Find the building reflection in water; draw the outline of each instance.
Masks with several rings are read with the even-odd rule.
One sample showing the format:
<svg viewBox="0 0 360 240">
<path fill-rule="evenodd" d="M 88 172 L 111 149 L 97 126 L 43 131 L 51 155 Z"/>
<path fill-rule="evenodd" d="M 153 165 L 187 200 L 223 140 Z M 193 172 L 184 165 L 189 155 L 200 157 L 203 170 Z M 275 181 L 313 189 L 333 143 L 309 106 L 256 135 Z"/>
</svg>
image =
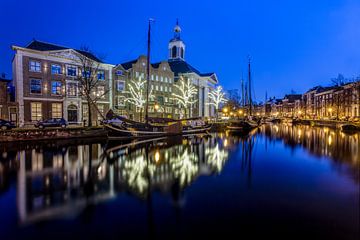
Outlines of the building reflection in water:
<svg viewBox="0 0 360 240">
<path fill-rule="evenodd" d="M 282 124 L 269 124 L 262 126 L 261 131 L 262 134 L 266 135 L 266 140 L 270 143 L 277 141 L 281 141 L 288 147 L 294 150 L 298 147 L 301 147 L 305 149 L 310 153 L 320 158 L 325 156 L 332 160 L 339 171 L 347 171 L 357 183 L 359 180 L 360 156 L 360 133 L 347 134 L 337 129 L 333 129 L 325 127 L 315 127 L 299 125 L 294 126 Z"/>
<path fill-rule="evenodd" d="M 111 146 L 103 144 L 95 144 L 60 147 L 56 146 L 48 147 L 37 146 L 18 151 L 16 156 L 18 164 L 17 171 L 17 203 L 20 222 L 24 224 L 66 215 L 73 216 L 81 213 L 89 203 L 95 203 L 115 197 L 117 193 L 125 192 L 147 201 L 151 198 L 152 192 L 158 191 L 168 195 L 172 198 L 174 205 L 180 207 L 183 203 L 183 190 L 200 176 L 220 173 L 228 158 L 228 149 L 225 145 L 224 139 L 217 137 L 203 138 L 195 137 L 167 140 L 149 141 L 135 145 L 129 144 L 118 146 Z M 0 171 L 4 172 L 4 168 L 0 164 Z"/>
</svg>

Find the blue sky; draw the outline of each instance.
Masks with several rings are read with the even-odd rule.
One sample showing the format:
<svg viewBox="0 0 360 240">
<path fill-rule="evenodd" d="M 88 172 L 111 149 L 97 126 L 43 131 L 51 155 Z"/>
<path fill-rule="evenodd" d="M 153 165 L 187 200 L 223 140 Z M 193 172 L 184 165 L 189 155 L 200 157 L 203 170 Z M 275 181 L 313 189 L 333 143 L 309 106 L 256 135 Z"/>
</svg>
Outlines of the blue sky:
<svg viewBox="0 0 360 240">
<path fill-rule="evenodd" d="M 255 96 L 257 100 L 263 100 L 266 90 L 269 96 L 282 96 L 292 90 L 300 93 L 317 84 L 328 85 L 331 78 L 342 72 L 347 77 L 360 76 L 360 0 L 291 0 L 203 1 L 131 1 L 83 0 L 77 1 L 63 0 L 54 2 L 50 1 L 0 0 L 0 71 L 11 75 L 11 61 L 14 54 L 10 47 L 12 44 L 24 46 L 34 38 L 40 40 L 76 48 L 87 45 L 95 52 L 106 56 L 106 61 L 114 64 L 129 60 L 146 53 L 146 37 L 147 21 L 149 17 L 154 18 L 153 32 L 152 59 L 156 61 L 167 58 L 167 47 L 177 17 L 182 28 L 182 37 L 186 44 L 186 60 L 202 72 L 216 72 L 222 85 L 227 89 L 239 88 L 242 73 L 246 76 L 246 57 L 249 53 L 252 57 L 253 76 Z"/>
</svg>

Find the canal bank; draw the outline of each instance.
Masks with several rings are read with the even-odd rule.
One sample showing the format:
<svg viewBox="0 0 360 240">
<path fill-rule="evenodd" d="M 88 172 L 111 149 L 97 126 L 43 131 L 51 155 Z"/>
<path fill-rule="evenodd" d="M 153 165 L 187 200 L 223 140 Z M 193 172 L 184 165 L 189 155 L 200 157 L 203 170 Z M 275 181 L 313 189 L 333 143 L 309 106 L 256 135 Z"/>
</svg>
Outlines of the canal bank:
<svg viewBox="0 0 360 240">
<path fill-rule="evenodd" d="M 27 141 L 31 141 L 35 140 L 38 141 L 53 140 L 70 139 L 95 138 L 99 138 L 99 139 L 107 137 L 107 132 L 104 128 L 100 127 L 90 127 L 92 128 L 84 127 L 78 127 L 74 128 L 68 128 L 64 129 L 58 128 L 36 129 L 18 129 L 2 131 L 0 133 L 0 142 L 8 142 Z"/>
<path fill-rule="evenodd" d="M 306 125 L 316 127 L 326 127 L 330 128 L 343 130 L 347 130 L 351 129 L 353 131 L 360 132 L 360 123 L 349 122 L 345 121 L 325 120 L 319 120 L 301 119 L 295 119 L 297 120 L 292 120 L 292 122 L 291 123 L 295 125 Z M 281 122 L 285 122 L 286 124 L 286 120 Z"/>
</svg>

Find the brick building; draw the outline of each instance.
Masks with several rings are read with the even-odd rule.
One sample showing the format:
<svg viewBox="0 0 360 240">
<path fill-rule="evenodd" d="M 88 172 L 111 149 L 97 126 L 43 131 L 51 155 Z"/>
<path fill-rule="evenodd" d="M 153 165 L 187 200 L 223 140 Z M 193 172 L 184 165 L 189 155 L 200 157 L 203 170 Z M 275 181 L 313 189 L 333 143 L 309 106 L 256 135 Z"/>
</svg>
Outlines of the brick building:
<svg viewBox="0 0 360 240">
<path fill-rule="evenodd" d="M 111 76 L 112 65 L 104 63 L 91 53 L 79 50 L 34 40 L 25 47 L 14 46 L 12 47 L 15 52 L 15 56 L 13 60 L 13 75 L 16 92 L 16 101 L 19 106 L 18 117 L 20 126 L 31 124 L 35 121 L 50 118 L 65 118 L 69 123 L 80 124 L 85 117 L 86 120 L 86 105 L 79 93 L 79 89 L 77 77 L 82 74 L 81 65 L 79 61 L 79 55 L 85 56 L 99 64 L 99 68 L 98 77 L 104 81 L 103 86 L 99 86 L 98 92 L 108 91 L 104 98 L 97 102 L 97 108 L 104 113 L 111 107 Z M 93 122 L 97 123 L 98 115 L 94 110 Z"/>
</svg>

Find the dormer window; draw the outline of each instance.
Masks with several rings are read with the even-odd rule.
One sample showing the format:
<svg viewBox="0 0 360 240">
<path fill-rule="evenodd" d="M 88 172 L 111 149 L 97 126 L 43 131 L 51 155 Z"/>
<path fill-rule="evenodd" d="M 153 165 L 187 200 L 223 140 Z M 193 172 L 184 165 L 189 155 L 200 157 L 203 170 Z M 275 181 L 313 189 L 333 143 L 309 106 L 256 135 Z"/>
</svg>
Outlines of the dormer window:
<svg viewBox="0 0 360 240">
<path fill-rule="evenodd" d="M 122 70 L 118 70 L 114 73 L 118 76 L 122 76 L 123 75 L 123 71 Z"/>
</svg>

